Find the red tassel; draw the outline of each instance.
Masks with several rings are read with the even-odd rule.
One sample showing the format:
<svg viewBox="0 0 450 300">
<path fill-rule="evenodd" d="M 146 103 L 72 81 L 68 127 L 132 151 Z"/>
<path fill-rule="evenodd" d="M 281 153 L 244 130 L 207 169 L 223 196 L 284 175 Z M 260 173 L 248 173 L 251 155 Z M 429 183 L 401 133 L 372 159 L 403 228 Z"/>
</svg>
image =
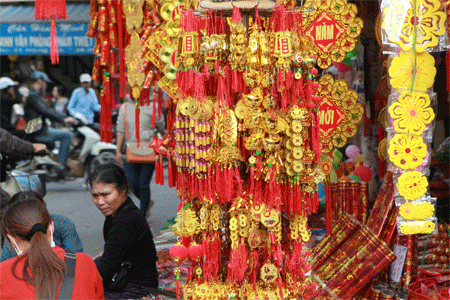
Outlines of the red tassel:
<svg viewBox="0 0 450 300">
<path fill-rule="evenodd" d="M 137 147 L 140 148 L 140 106 L 138 100 L 136 100 L 135 103 L 135 131 L 137 142 Z"/>
<path fill-rule="evenodd" d="M 170 155 L 168 155 L 168 184 L 170 188 L 174 187 L 173 180 L 174 178 L 172 170 L 172 159 Z"/>
<path fill-rule="evenodd" d="M 163 103 L 162 102 L 162 91 L 159 87 L 158 92 L 158 117 L 161 118 L 162 114 Z"/>
<path fill-rule="evenodd" d="M 122 11 L 122 0 L 117 0 L 116 2 L 115 0 L 116 6 L 116 8 L 118 16 L 118 31 L 119 53 L 119 71 L 120 75 L 119 86 L 119 94 L 120 98 L 124 98 L 125 96 L 125 82 L 126 84 L 125 75 L 124 50 L 123 28 Z"/>
<path fill-rule="evenodd" d="M 257 250 L 254 250 L 252 254 L 253 254 L 254 267 L 253 268 L 253 276 L 252 281 L 253 285 L 253 289 L 255 293 L 256 296 L 257 294 L 257 286 L 256 282 L 258 266 L 259 265 L 258 263 L 259 259 Z"/>
<path fill-rule="evenodd" d="M 112 131 L 112 122 L 111 111 L 112 110 L 108 109 L 111 105 L 111 91 L 110 80 L 109 76 L 105 75 L 104 76 L 104 85 L 106 86 L 105 93 L 105 100 L 106 104 L 105 115 L 106 122 L 105 127 L 105 142 L 112 142 L 112 138 L 109 132 Z"/>
<path fill-rule="evenodd" d="M 154 128 L 156 125 L 156 104 L 157 100 L 156 85 L 154 88 L 152 97 L 153 103 L 152 117 L 151 126 Z"/>
<path fill-rule="evenodd" d="M 51 21 L 51 27 L 50 31 L 51 35 L 51 42 L 50 51 L 51 63 L 54 65 L 59 63 L 59 53 L 58 49 L 57 36 L 56 22 L 53 18 Z"/>
<path fill-rule="evenodd" d="M 67 18 L 66 0 L 35 0 L 35 19 L 40 20 L 59 19 L 63 19 Z"/>
<path fill-rule="evenodd" d="M 242 180 L 240 176 L 239 169 L 238 167 L 235 167 L 235 174 L 237 182 L 237 190 L 236 197 L 242 197 L 243 186 L 242 185 Z"/>
<path fill-rule="evenodd" d="M 155 176 L 155 183 L 158 184 L 160 183 L 159 171 L 157 170 L 159 169 L 158 164 L 159 164 L 158 159 L 157 159 L 155 163 L 155 172 L 154 170 Z"/>
<path fill-rule="evenodd" d="M 164 185 L 165 184 L 164 171 L 164 167 L 163 162 L 162 155 L 159 156 L 160 164 L 160 185 Z"/>
</svg>

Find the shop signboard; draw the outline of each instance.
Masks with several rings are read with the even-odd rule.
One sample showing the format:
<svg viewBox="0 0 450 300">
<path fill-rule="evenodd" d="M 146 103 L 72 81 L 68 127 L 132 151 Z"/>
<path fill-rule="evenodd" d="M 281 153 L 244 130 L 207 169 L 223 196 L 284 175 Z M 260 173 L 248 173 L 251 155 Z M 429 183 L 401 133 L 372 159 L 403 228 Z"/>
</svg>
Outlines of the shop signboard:
<svg viewBox="0 0 450 300">
<path fill-rule="evenodd" d="M 33 23 L 31 24 L 0 24 L 0 55 L 50 55 L 50 23 Z M 96 40 L 86 36 L 89 23 L 57 23 L 57 38 L 59 55 L 81 55 L 92 54 L 95 41 Z"/>
</svg>

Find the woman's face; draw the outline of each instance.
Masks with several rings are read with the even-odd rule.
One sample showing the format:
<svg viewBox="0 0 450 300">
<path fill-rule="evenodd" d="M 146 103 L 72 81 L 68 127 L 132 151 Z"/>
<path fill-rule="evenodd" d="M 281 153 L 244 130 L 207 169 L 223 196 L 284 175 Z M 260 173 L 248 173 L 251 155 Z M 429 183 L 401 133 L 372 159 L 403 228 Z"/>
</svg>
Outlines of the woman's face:
<svg viewBox="0 0 450 300">
<path fill-rule="evenodd" d="M 114 184 L 109 184 L 97 182 L 92 184 L 92 188 L 91 192 L 92 196 L 92 201 L 105 216 L 114 216 L 119 207 L 126 201 L 127 197 L 127 193 L 126 189 L 119 191 L 116 188 Z"/>
<path fill-rule="evenodd" d="M 56 85 L 52 90 L 52 96 L 56 98 L 57 96 L 58 98 L 59 94 Z"/>
</svg>

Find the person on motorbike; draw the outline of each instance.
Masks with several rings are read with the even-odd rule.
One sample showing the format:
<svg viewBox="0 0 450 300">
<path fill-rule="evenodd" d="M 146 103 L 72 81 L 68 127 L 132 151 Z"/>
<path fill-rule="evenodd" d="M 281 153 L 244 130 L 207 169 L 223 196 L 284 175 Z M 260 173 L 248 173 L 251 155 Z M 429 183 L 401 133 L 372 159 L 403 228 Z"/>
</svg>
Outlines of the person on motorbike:
<svg viewBox="0 0 450 300">
<path fill-rule="evenodd" d="M 72 94 L 67 107 L 70 115 L 73 116 L 80 114 L 87 120 L 87 125 L 93 125 L 95 112 L 100 112 L 101 107 L 98 101 L 98 99 L 94 90 L 91 86 L 92 79 L 90 75 L 85 73 L 80 76 L 81 87 L 75 89 Z"/>
<path fill-rule="evenodd" d="M 11 123 L 11 118 L 14 104 L 18 104 L 22 102 L 22 99 L 18 90 L 18 82 L 14 81 L 8 77 L 0 77 L 0 92 L 1 114 L 1 118 L 0 127 L 6 130 L 14 135 L 24 139 L 25 134 L 24 130 L 17 130 Z"/>
<path fill-rule="evenodd" d="M 7 177 L 7 157 L 21 157 L 35 153 L 42 152 L 48 152 L 47 148 L 45 144 L 36 143 L 34 144 L 27 141 L 19 138 L 13 135 L 4 129 L 0 128 L 0 182 L 6 181 Z M 11 196 L 0 188 L 0 204 L 8 203 Z"/>
<path fill-rule="evenodd" d="M 38 118 L 42 119 L 42 128 L 34 134 L 33 141 L 43 143 L 52 143 L 56 141 L 60 141 L 60 146 L 58 154 L 58 170 L 57 168 L 58 177 L 62 179 L 68 175 L 69 170 L 66 164 L 73 138 L 73 133 L 69 131 L 53 128 L 49 128 L 43 119 L 46 118 L 63 123 L 70 124 L 75 124 L 78 122 L 75 118 L 61 114 L 54 109 L 45 105 L 42 95 L 46 91 L 47 83 L 51 82 L 46 73 L 39 71 L 35 71 L 31 76 L 32 82 L 29 96 L 25 104 L 25 119 L 28 121 Z"/>
</svg>

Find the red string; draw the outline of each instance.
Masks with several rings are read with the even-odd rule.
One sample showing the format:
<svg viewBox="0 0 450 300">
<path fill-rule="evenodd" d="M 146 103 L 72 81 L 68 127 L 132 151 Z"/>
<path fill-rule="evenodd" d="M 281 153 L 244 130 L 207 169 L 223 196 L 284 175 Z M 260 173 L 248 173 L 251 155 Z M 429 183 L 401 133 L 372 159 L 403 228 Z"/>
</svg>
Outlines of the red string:
<svg viewBox="0 0 450 300">
<path fill-rule="evenodd" d="M 156 125 L 156 107 L 157 97 L 156 86 L 155 84 L 153 91 L 152 98 L 153 104 L 152 117 L 151 126 L 154 128 Z"/>
<path fill-rule="evenodd" d="M 140 148 L 140 106 L 138 100 L 136 100 L 135 105 L 135 128 L 137 143 L 137 147 Z"/>
<path fill-rule="evenodd" d="M 59 63 L 59 55 L 57 39 L 57 34 L 56 23 L 54 19 L 52 19 L 51 22 L 51 31 L 50 29 L 51 35 L 51 42 L 50 51 L 51 63 L 54 65 Z"/>
</svg>

